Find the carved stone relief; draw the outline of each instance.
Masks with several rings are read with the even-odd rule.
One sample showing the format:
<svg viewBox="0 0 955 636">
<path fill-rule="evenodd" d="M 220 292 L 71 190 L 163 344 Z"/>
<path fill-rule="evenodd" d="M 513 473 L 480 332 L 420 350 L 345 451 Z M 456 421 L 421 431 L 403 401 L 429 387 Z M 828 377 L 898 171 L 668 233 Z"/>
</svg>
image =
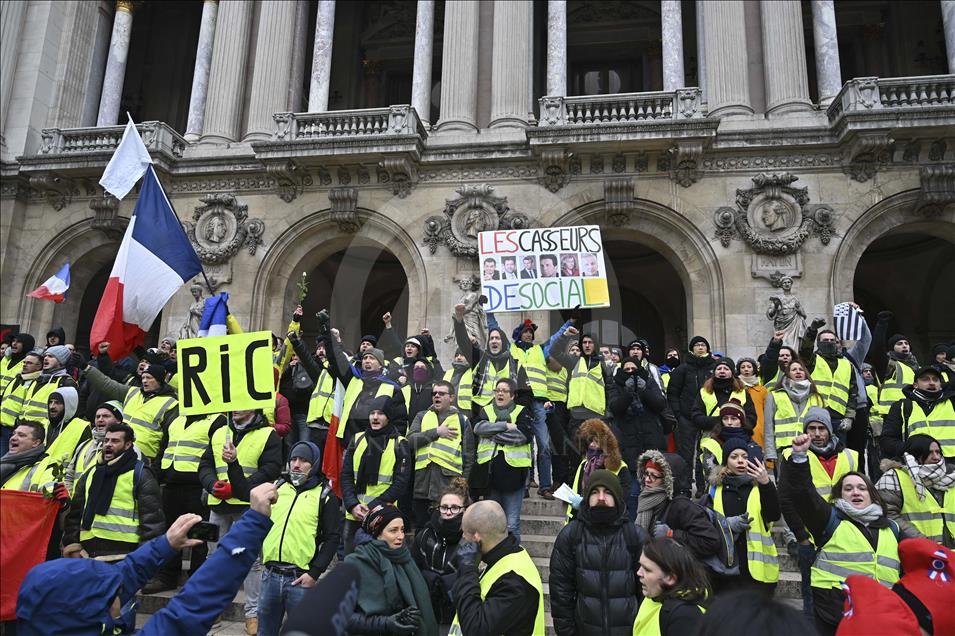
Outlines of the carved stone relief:
<svg viewBox="0 0 955 636">
<path fill-rule="evenodd" d="M 848 175 L 854 180 L 860 182 L 865 182 L 874 177 L 876 173 L 891 161 L 891 152 L 895 141 L 886 133 L 873 133 L 871 134 L 860 134 L 852 143 L 849 149 L 849 163 L 843 166 L 843 172 Z"/>
<path fill-rule="evenodd" d="M 223 193 L 205 195 L 199 199 L 204 204 L 194 208 L 193 221 L 184 223 L 187 234 L 202 262 L 209 265 L 225 263 L 244 246 L 250 255 L 254 255 L 257 247 L 263 243 L 262 236 L 266 225 L 261 219 L 248 219 L 248 207 L 238 203 L 234 195 Z"/>
<path fill-rule="evenodd" d="M 290 159 L 280 163 L 266 165 L 266 171 L 275 181 L 275 187 L 280 198 L 288 204 L 301 194 L 305 186 L 312 186 L 312 177 L 295 162 Z"/>
<path fill-rule="evenodd" d="M 106 192 L 101 196 L 92 198 L 89 203 L 89 207 L 95 213 L 91 224 L 93 228 L 102 232 L 111 239 L 119 239 L 123 234 L 128 224 L 128 219 L 118 216 L 119 202 L 114 196 Z"/>
<path fill-rule="evenodd" d="M 487 184 L 463 185 L 455 191 L 459 194 L 456 198 L 447 200 L 443 216 L 431 216 L 425 222 L 424 245 L 428 246 L 432 255 L 436 252 L 438 245 L 442 243 L 446 244 L 452 253 L 461 257 L 473 257 L 477 255 L 477 237 L 480 232 L 501 229 L 524 229 L 530 226 L 529 218 L 521 213 L 513 212 L 508 206 L 506 197 L 493 196 L 493 187 Z"/>
<path fill-rule="evenodd" d="M 407 198 L 417 181 L 417 172 L 415 164 L 408 157 L 384 158 L 378 165 L 378 183 L 390 184 L 392 193 L 399 198 Z"/>
<path fill-rule="evenodd" d="M 626 224 L 633 209 L 635 180 L 631 177 L 613 177 L 604 180 L 604 196 L 608 222 L 615 226 L 620 227 Z"/>
<path fill-rule="evenodd" d="M 915 210 L 920 214 L 927 217 L 941 216 L 947 206 L 955 204 L 955 165 L 941 165 L 937 166 L 924 167 L 919 171 L 920 181 L 920 193 L 915 205 Z"/>
<path fill-rule="evenodd" d="M 43 195 L 46 200 L 56 211 L 60 211 L 70 203 L 73 196 L 79 194 L 79 190 L 75 184 L 68 178 L 52 173 L 30 176 L 29 183 L 31 187 L 37 192 Z"/>
<path fill-rule="evenodd" d="M 341 187 L 329 189 L 328 196 L 331 206 L 331 215 L 341 231 L 347 233 L 355 233 L 362 227 L 362 221 L 357 212 L 358 189 L 354 187 Z"/>
<path fill-rule="evenodd" d="M 551 192 L 556 193 L 569 182 L 572 171 L 568 164 L 571 160 L 572 154 L 562 149 L 553 149 L 549 150 L 544 150 L 541 154 L 541 184 Z M 580 173 L 580 164 L 576 163 L 576 174 Z"/>
</svg>

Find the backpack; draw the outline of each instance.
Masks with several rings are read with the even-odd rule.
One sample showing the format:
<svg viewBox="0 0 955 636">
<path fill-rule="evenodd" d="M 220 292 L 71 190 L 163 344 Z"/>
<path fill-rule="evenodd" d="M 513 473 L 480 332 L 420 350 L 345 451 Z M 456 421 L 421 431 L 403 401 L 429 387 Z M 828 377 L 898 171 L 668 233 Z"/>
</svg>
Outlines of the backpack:
<svg viewBox="0 0 955 636">
<path fill-rule="evenodd" d="M 711 486 L 707 494 L 698 502 L 694 502 L 704 510 L 710 522 L 714 527 L 720 537 L 717 553 L 702 559 L 703 564 L 712 572 L 721 576 L 736 576 L 740 574 L 739 563 L 736 553 L 733 534 L 724 515 L 716 511 L 712 507 L 705 505 L 708 499 L 711 503 L 715 496 L 715 486 Z"/>
</svg>

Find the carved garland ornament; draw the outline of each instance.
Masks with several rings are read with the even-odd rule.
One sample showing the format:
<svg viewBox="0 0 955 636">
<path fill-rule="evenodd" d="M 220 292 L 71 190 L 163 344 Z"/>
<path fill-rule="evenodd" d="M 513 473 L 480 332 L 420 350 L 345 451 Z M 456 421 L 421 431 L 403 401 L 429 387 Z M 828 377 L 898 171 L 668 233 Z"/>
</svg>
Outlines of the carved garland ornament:
<svg viewBox="0 0 955 636">
<path fill-rule="evenodd" d="M 220 264 L 226 262 L 244 246 L 250 255 L 254 255 L 257 247 L 263 243 L 262 236 L 266 227 L 261 219 L 248 219 L 248 206 L 238 204 L 234 195 L 222 193 L 208 195 L 200 198 L 203 205 L 196 207 L 193 214 L 193 222 L 185 223 L 187 234 L 203 264 Z"/>
<path fill-rule="evenodd" d="M 463 185 L 456 190 L 458 197 L 446 201 L 444 216 L 431 216 L 425 222 L 424 245 L 428 246 L 431 253 L 435 253 L 439 244 L 444 243 L 454 255 L 461 257 L 473 257 L 478 255 L 477 238 L 480 232 L 501 229 L 527 229 L 530 224 L 527 215 L 509 210 L 506 197 L 493 196 L 493 187 L 487 184 Z"/>
</svg>

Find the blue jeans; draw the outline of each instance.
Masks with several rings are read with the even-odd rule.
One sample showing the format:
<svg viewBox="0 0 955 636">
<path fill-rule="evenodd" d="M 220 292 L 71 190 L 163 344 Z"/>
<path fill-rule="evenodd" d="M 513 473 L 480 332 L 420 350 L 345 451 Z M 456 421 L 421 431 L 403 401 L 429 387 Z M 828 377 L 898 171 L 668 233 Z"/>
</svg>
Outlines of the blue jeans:
<svg viewBox="0 0 955 636">
<path fill-rule="evenodd" d="M 635 522 L 641 488 L 641 484 L 637 472 L 631 471 L 630 470 L 632 478 L 630 492 L 627 497 L 627 509 L 628 517 L 631 522 Z"/>
<path fill-rule="evenodd" d="M 550 489 L 552 484 L 551 442 L 546 420 L 546 413 L 543 402 L 535 398 L 532 402 L 533 424 L 534 433 L 538 448 L 538 470 L 540 487 Z"/>
<path fill-rule="evenodd" d="M 523 498 L 523 489 L 508 492 L 497 490 L 492 488 L 489 493 L 489 498 L 500 504 L 506 515 L 508 531 L 513 534 L 520 544 L 520 520 Z"/>
<path fill-rule="evenodd" d="M 300 585 L 293 586 L 292 582 L 298 577 L 279 573 L 263 568 L 262 579 L 258 609 L 258 636 L 278 636 L 286 614 L 292 612 L 305 595 L 307 589 Z"/>
<path fill-rule="evenodd" d="M 306 420 L 307 416 L 307 412 L 302 413 L 294 413 L 292 416 L 293 428 L 290 435 L 292 444 L 302 441 L 309 441 L 309 431 Z"/>
</svg>

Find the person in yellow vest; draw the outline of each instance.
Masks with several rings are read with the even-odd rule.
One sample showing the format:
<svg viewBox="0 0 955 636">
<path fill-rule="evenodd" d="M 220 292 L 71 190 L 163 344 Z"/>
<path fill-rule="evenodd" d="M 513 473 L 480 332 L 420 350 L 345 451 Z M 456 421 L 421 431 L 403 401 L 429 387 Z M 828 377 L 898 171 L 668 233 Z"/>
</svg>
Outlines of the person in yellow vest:
<svg viewBox="0 0 955 636">
<path fill-rule="evenodd" d="M 569 378 L 569 373 L 550 354 L 547 358 L 547 385 L 548 399 L 545 403 L 546 419 L 552 445 L 552 491 L 568 481 L 570 470 L 567 460 L 568 445 L 573 447 L 573 441 L 568 439 L 567 432 L 570 422 L 567 401 Z M 548 500 L 554 500 L 553 493 L 538 493 L 541 497 Z"/>
<path fill-rule="evenodd" d="M 32 335 L 25 333 L 18 333 L 13 336 L 9 346 L 0 359 L 0 394 L 6 387 L 16 376 L 21 371 L 23 358 L 35 347 L 35 340 Z"/>
<path fill-rule="evenodd" d="M 413 459 L 409 444 L 391 421 L 389 412 L 390 402 L 389 397 L 381 396 L 369 403 L 369 417 L 367 430 L 356 435 L 344 453 L 341 474 L 341 484 L 343 505 L 346 512 L 343 532 L 345 553 L 349 554 L 354 550 L 356 533 L 370 510 L 381 504 L 394 504 L 406 491 L 409 485 Z"/>
<path fill-rule="evenodd" d="M 455 396 L 455 407 L 470 418 L 472 411 L 473 372 L 470 364 L 461 349 L 456 349 L 452 362 L 451 369 L 446 370 L 442 379 L 452 384 Z"/>
<path fill-rule="evenodd" d="M 262 548 L 263 575 L 258 614 L 258 636 L 278 636 L 286 613 L 291 613 L 330 565 L 335 556 L 339 542 L 342 512 L 340 502 L 321 472 L 322 454 L 317 445 L 307 441 L 295 443 L 290 452 L 288 468 L 278 486 L 278 498 L 271 511 L 272 527 L 265 539 Z"/>
<path fill-rule="evenodd" d="M 825 403 L 802 361 L 795 360 L 783 368 L 783 376 L 772 388 L 766 397 L 764 405 L 764 447 L 766 459 L 776 462 L 781 452 L 790 446 L 793 438 L 803 432 L 804 416 L 810 407 L 824 407 Z"/>
<path fill-rule="evenodd" d="M 733 438 L 724 443 L 722 465 L 710 474 L 710 486 L 706 498 L 706 505 L 724 516 L 733 535 L 740 574 L 733 576 L 713 574 L 712 581 L 715 594 L 744 587 L 772 598 L 779 578 L 779 566 L 778 557 L 771 533 L 772 524 L 781 517 L 778 494 L 761 459 L 761 452 L 758 446 L 751 446 L 744 438 Z"/>
<path fill-rule="evenodd" d="M 508 530 L 520 541 L 520 515 L 527 476 L 531 466 L 533 427 L 530 411 L 517 403 L 514 396 L 517 390 L 516 382 L 508 378 L 502 378 L 495 383 L 495 396 L 493 404 L 484 407 L 474 426 L 474 434 L 477 440 L 476 463 L 469 476 L 470 487 L 498 502 L 506 513 Z"/>
<path fill-rule="evenodd" d="M 62 387 L 76 387 L 76 383 L 67 372 L 66 366 L 73 355 L 66 346 L 59 345 L 48 348 L 43 354 L 42 372 L 37 378 L 24 388 L 22 393 L 18 391 L 14 393 L 22 400 L 20 410 L 16 417 L 39 422 L 45 426 L 47 425 L 48 406 L 49 396 L 55 391 Z M 4 399 L 4 408 L 11 398 Z M 11 406 L 15 408 L 16 399 Z"/>
<path fill-rule="evenodd" d="M 713 369 L 713 375 L 704 382 L 699 391 L 691 412 L 691 417 L 695 426 L 702 432 L 711 431 L 720 420 L 719 410 L 722 405 L 732 399 L 743 406 L 747 421 L 754 423 L 757 419 L 755 408 L 746 391 L 745 385 L 736 376 L 736 369 L 733 360 L 723 356 L 715 365 Z"/>
<path fill-rule="evenodd" d="M 934 363 L 940 370 L 944 384 L 950 384 L 955 383 L 955 344 L 936 343 L 931 350 L 934 359 Z"/>
<path fill-rule="evenodd" d="M 911 349 L 911 345 L 908 337 L 902 334 L 895 334 L 887 339 L 888 350 L 886 351 L 887 361 L 886 370 L 880 387 L 880 406 L 886 410 L 896 401 L 903 398 L 902 389 L 913 384 L 915 374 L 919 368 L 919 364 Z"/>
<path fill-rule="evenodd" d="M 453 636 L 483 636 L 493 634 L 506 634 L 510 636 L 539 636 L 545 633 L 544 599 L 543 586 L 539 571 L 528 553 L 520 544 L 518 538 L 508 533 L 508 520 L 504 510 L 497 502 L 485 500 L 473 504 L 465 511 L 462 521 L 462 539 L 455 557 L 458 573 L 451 595 L 456 607 L 456 612 L 449 634 Z M 477 567 L 481 560 L 486 566 L 479 576 Z"/>
<path fill-rule="evenodd" d="M 884 459 L 882 466 L 885 471 L 876 483 L 876 488 L 884 502 L 886 514 L 903 528 L 910 524 L 921 535 L 949 548 L 955 548 L 955 469 L 948 467 L 943 460 L 940 443 L 929 435 L 917 434 L 909 437 L 905 443 L 902 463 Z"/>
<path fill-rule="evenodd" d="M 68 490 L 72 493 L 77 480 L 95 464 L 102 448 L 108 426 L 117 423 L 121 423 L 123 418 L 121 402 L 113 401 L 107 401 L 99 405 L 95 411 L 95 415 L 90 428 L 90 438 L 78 446 L 66 470 L 64 482 Z"/>
<path fill-rule="evenodd" d="M 808 454 L 812 439 L 807 433 L 793 439 L 791 457 L 785 462 L 781 475 L 781 490 L 791 501 L 819 550 L 811 570 L 813 616 L 817 632 L 822 636 L 833 636 L 843 616 L 844 597 L 843 584 L 848 576 L 856 574 L 870 577 L 889 588 L 900 579 L 900 566 L 898 544 L 903 539 L 912 537 L 886 516 L 883 502 L 869 478 L 857 471 L 846 472 L 834 485 L 828 500 L 819 495 L 812 479 Z"/>
<path fill-rule="evenodd" d="M 78 405 L 78 393 L 75 387 L 63 387 L 51 393 L 48 403 L 48 410 L 46 432 L 47 454 L 66 466 L 74 455 L 78 446 L 90 437 L 90 423 L 79 417 L 75 417 Z"/>
<path fill-rule="evenodd" d="M 734 398 L 720 406 L 719 414 L 720 420 L 707 435 L 701 439 L 700 461 L 706 474 L 710 474 L 714 469 L 722 464 L 723 454 L 723 445 L 734 438 L 745 442 L 747 450 L 751 456 L 760 452 L 760 446 L 753 438 L 752 424 L 746 418 L 745 410 Z"/>
<path fill-rule="evenodd" d="M 737 363 L 738 379 L 743 383 L 748 397 L 753 404 L 757 419 L 750 423 L 753 428 L 753 439 L 759 446 L 764 447 L 764 409 L 768 388 L 761 382 L 758 365 L 756 359 L 743 357 Z"/>
<path fill-rule="evenodd" d="M 643 598 L 633 625 L 633 636 L 682 636 L 696 633 L 701 623 L 704 611 L 702 605 L 711 594 L 704 567 L 684 546 L 671 538 L 655 538 L 644 545 L 637 572 Z"/>
<path fill-rule="evenodd" d="M 594 418 L 585 421 L 578 430 L 577 435 L 578 452 L 582 458 L 569 485 L 574 492 L 582 497 L 588 492 L 590 475 L 599 470 L 607 470 L 615 475 L 623 492 L 630 494 L 632 483 L 632 476 L 627 463 L 623 460 L 617 438 L 608 425 L 601 420 Z M 576 519 L 582 500 L 576 505 L 568 504 L 566 511 L 567 519 Z M 625 508 L 625 500 L 619 503 Z"/>
<path fill-rule="evenodd" d="M 881 407 L 879 400 L 880 384 L 878 378 L 872 365 L 864 362 L 861 366 L 861 372 L 865 387 L 866 395 L 869 405 L 869 415 L 870 425 L 873 437 L 877 439 L 881 434 L 883 423 L 883 416 L 885 412 Z"/>
<path fill-rule="evenodd" d="M 455 400 L 454 386 L 449 382 L 441 380 L 434 383 L 432 390 L 432 406 L 416 415 L 409 429 L 408 442 L 415 459 L 413 483 L 413 502 L 416 527 L 423 527 L 431 518 L 431 511 L 454 479 L 468 476 L 475 457 L 475 444 L 473 431 L 468 417 L 454 406 Z"/>
<path fill-rule="evenodd" d="M 823 318 L 817 317 L 812 322 L 803 336 L 800 345 L 799 357 L 805 365 L 828 409 L 836 432 L 843 442 L 847 444 L 856 416 L 856 409 L 859 405 L 859 394 L 863 391 L 861 378 L 850 359 L 850 352 L 845 350 L 836 333 L 830 329 L 819 329 L 826 323 Z M 862 360 L 865 355 L 865 349 L 858 355 L 859 345 L 862 341 L 857 341 L 851 351 L 853 360 Z M 866 431 L 853 435 L 854 439 L 863 438 L 863 448 Z M 864 333 L 869 334 L 867 326 Z"/>
<path fill-rule="evenodd" d="M 329 370 L 330 341 L 329 336 L 321 336 L 316 339 L 314 352 L 307 349 L 303 340 L 295 332 L 288 332 L 287 337 L 295 354 L 289 367 L 283 376 L 282 384 L 289 387 L 282 392 L 290 392 L 293 396 L 299 391 L 298 386 L 306 386 L 306 380 L 310 382 L 311 390 L 306 402 L 298 411 L 293 407 L 293 422 L 295 422 L 295 434 L 292 441 L 311 441 L 323 449 L 325 444 L 334 405 L 335 381 Z M 285 380 L 288 374 L 294 375 L 289 381 Z M 303 372 L 306 378 L 300 378 Z M 290 404 L 294 405 L 290 396 Z"/>
<path fill-rule="evenodd" d="M 0 395 L 0 456 L 8 451 L 8 442 L 16 425 L 17 420 L 22 412 L 25 400 L 32 386 L 41 377 L 43 360 L 41 353 L 34 351 L 25 355 L 21 365 L 21 370 L 6 386 Z"/>
<path fill-rule="evenodd" d="M 106 561 L 119 560 L 143 543 L 164 533 L 166 526 L 161 505 L 159 485 L 151 470 L 138 458 L 134 444 L 134 432 L 127 424 L 117 423 L 107 427 L 102 451 L 94 468 L 90 469 L 77 481 L 71 505 L 64 522 L 63 545 L 63 556 L 75 558 L 95 558 Z"/>
<path fill-rule="evenodd" d="M 262 412 L 257 410 L 233 411 L 229 425 L 222 426 L 211 433 L 210 440 L 199 461 L 199 480 L 208 496 L 210 510 L 209 521 L 218 525 L 220 537 L 224 536 L 249 507 L 249 492 L 258 485 L 276 480 L 279 476 L 283 466 L 281 438 L 269 424 Z M 244 609 L 247 633 L 254 634 L 257 627 L 258 596 L 261 585 L 261 560 L 257 558 L 243 584 L 246 597 Z M 209 547 L 210 553 L 217 547 L 216 543 Z"/>
<path fill-rule="evenodd" d="M 32 492 L 54 493 L 60 499 L 65 492 L 65 488 L 57 489 L 57 480 L 54 474 L 57 469 L 57 462 L 46 453 L 44 441 L 45 432 L 42 423 L 29 420 L 19 420 L 10 439 L 10 448 L 0 459 L 0 488 L 7 490 L 18 490 Z"/>
<path fill-rule="evenodd" d="M 917 434 L 927 434 L 938 440 L 945 462 L 950 466 L 955 466 L 955 386 L 947 385 L 943 386 L 939 370 L 933 366 L 924 366 L 917 372 L 913 386 L 903 388 L 903 399 L 895 402 L 884 416 L 882 434 L 879 440 L 883 456 L 890 459 L 901 459 L 905 442 L 909 436 Z"/>
</svg>

